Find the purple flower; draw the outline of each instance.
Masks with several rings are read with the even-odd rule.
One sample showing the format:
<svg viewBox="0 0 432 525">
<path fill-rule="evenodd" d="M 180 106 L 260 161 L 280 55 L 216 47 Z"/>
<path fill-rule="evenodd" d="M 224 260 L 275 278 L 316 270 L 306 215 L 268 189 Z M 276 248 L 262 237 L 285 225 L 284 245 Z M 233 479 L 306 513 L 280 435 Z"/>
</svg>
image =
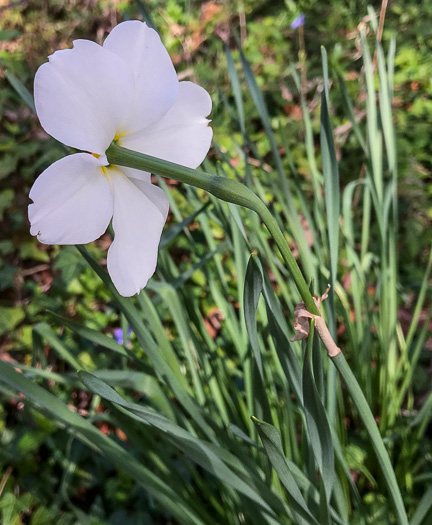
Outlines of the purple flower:
<svg viewBox="0 0 432 525">
<path fill-rule="evenodd" d="M 294 29 L 296 29 L 304 25 L 305 21 L 305 17 L 303 14 L 299 14 L 294 20 L 291 24 L 291 28 Z"/>
<path fill-rule="evenodd" d="M 123 329 L 121 328 L 116 328 L 113 334 L 116 341 L 116 342 L 122 345 L 123 343 Z M 128 327 L 127 334 L 127 339 L 129 339 L 131 334 L 132 334 L 132 330 L 131 327 Z"/>
</svg>

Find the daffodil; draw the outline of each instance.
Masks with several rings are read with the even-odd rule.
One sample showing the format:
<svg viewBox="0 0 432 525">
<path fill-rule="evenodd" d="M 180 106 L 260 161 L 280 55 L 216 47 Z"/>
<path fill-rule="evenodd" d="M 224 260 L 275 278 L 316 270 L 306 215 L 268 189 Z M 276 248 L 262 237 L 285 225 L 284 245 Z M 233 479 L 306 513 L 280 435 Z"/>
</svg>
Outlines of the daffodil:
<svg viewBox="0 0 432 525">
<path fill-rule="evenodd" d="M 105 153 L 112 141 L 126 148 L 193 168 L 199 166 L 209 150 L 212 134 L 206 118 L 211 110 L 211 100 L 206 90 L 191 82 L 179 82 L 172 62 L 157 33 L 139 21 L 129 21 L 120 24 L 113 29 L 102 46 L 88 40 L 75 40 L 72 49 L 56 51 L 37 71 L 34 89 L 37 114 L 45 131 L 64 144 L 82 151 L 65 157 L 48 167 L 37 179 L 30 192 L 29 216 L 32 233 L 44 244 L 84 244 L 94 241 L 104 233 L 111 219 L 115 237 L 108 251 L 107 261 L 108 271 L 119 293 L 124 296 L 133 296 L 144 287 L 156 269 L 158 245 L 168 211 L 168 199 L 162 190 L 151 183 L 150 174 L 134 169 L 109 165 Z"/>
</svg>

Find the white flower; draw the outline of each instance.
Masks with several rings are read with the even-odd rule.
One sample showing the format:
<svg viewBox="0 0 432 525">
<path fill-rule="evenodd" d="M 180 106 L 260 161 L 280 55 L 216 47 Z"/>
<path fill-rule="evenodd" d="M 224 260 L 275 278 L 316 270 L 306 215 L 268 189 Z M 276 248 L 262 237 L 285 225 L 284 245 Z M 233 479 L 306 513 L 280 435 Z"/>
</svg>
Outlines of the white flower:
<svg viewBox="0 0 432 525">
<path fill-rule="evenodd" d="M 54 163 L 39 176 L 30 192 L 29 216 L 32 233 L 44 244 L 86 244 L 103 235 L 112 217 L 115 238 L 108 252 L 108 271 L 119 293 L 124 296 L 131 296 L 140 291 L 155 271 L 159 240 L 168 212 L 168 199 L 161 189 L 151 184 L 149 173 L 108 164 L 105 152 L 113 140 L 124 147 L 195 169 L 204 159 L 210 147 L 212 132 L 205 117 L 211 112 L 211 99 L 204 89 L 190 82 L 179 82 L 171 60 L 157 33 L 139 21 L 127 21 L 115 27 L 102 46 L 87 40 L 75 40 L 73 49 L 56 51 L 38 70 L 35 79 L 35 103 L 38 116 L 45 131 L 68 146 L 88 152 L 73 154 Z"/>
</svg>

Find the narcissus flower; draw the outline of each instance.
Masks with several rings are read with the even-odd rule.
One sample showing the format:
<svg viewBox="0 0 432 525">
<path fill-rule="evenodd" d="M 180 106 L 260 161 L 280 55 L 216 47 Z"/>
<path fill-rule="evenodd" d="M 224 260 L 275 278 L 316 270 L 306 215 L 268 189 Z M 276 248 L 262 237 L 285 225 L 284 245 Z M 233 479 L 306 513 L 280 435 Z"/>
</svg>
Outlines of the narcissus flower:
<svg viewBox="0 0 432 525">
<path fill-rule="evenodd" d="M 95 240 L 104 233 L 111 219 L 115 235 L 107 257 L 109 273 L 119 293 L 124 296 L 132 296 L 144 287 L 156 268 L 158 243 L 168 212 L 168 199 L 161 189 L 151 184 L 150 173 L 108 164 L 105 152 L 113 140 L 123 147 L 193 168 L 201 164 L 210 147 L 212 131 L 206 118 L 211 110 L 211 99 L 204 89 L 190 82 L 179 82 L 171 60 L 157 33 L 139 21 L 127 21 L 116 26 L 101 46 L 91 41 L 76 40 L 72 49 L 56 51 L 38 70 L 35 79 L 35 103 L 38 116 L 45 131 L 66 145 L 87 152 L 69 155 L 51 165 L 37 179 L 30 192 L 29 216 L 32 233 L 44 244 L 84 244 Z"/>
</svg>

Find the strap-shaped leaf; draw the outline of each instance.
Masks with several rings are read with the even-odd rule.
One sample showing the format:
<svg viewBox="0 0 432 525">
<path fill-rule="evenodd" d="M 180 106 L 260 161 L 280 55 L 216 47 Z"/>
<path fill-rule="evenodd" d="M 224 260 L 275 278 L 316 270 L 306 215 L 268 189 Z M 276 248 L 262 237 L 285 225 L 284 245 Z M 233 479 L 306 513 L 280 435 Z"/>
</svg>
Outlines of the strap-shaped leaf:
<svg viewBox="0 0 432 525">
<path fill-rule="evenodd" d="M 256 258 L 257 257 L 252 254 L 249 259 L 246 271 L 244 291 L 244 311 L 245 321 L 250 343 L 258 370 L 262 380 L 264 383 L 264 377 L 262 361 L 258 340 L 257 325 L 257 312 L 259 299 L 262 291 L 263 285 L 261 272 L 257 265 Z"/>
<path fill-rule="evenodd" d="M 284 455 L 279 431 L 272 425 L 252 417 L 253 422 L 256 426 L 266 453 L 279 478 L 287 491 L 289 502 L 293 510 L 309 524 L 314 525 L 319 525 L 317 521 L 309 510 L 301 492 L 291 472 Z"/>
<path fill-rule="evenodd" d="M 0 382 L 24 394 L 28 402 L 52 416 L 73 431 L 77 437 L 102 454 L 141 485 L 157 500 L 182 523 L 193 525 L 203 525 L 203 522 L 177 492 L 164 483 L 159 477 L 141 464 L 129 453 L 114 441 L 102 433 L 88 421 L 72 411 L 56 397 L 20 373 L 16 372 L 12 366 L 0 360 Z"/>
<path fill-rule="evenodd" d="M 8 80 L 13 88 L 26 104 L 34 113 L 36 112 L 34 100 L 32 95 L 26 87 L 21 81 L 21 80 L 12 73 L 10 71 L 6 71 L 5 75 Z"/>
<path fill-rule="evenodd" d="M 324 483 L 327 502 L 330 500 L 331 493 L 335 478 L 334 457 L 334 452 L 330 429 L 324 408 L 312 374 L 311 363 L 310 365 L 312 350 L 314 333 L 312 320 L 307 350 L 305 353 L 303 368 L 303 397 L 305 414 L 309 440 L 311 444 L 312 450 Z"/>
<path fill-rule="evenodd" d="M 325 74 L 324 88 L 321 99 L 321 121 L 320 132 L 322 163 L 322 167 L 324 184 L 326 211 L 328 227 L 330 266 L 331 284 L 335 285 L 338 256 L 339 224 L 340 196 L 338 163 L 337 161 L 332 129 L 330 121 L 329 108 L 328 75 Z M 327 56 L 324 48 L 322 46 L 323 64 L 324 71 L 327 72 Z"/>
<path fill-rule="evenodd" d="M 113 285 L 109 276 L 92 258 L 84 246 L 77 246 L 80 252 L 89 264 L 106 284 L 118 304 L 120 309 L 127 319 L 129 324 L 133 330 L 141 346 L 147 353 L 155 369 L 162 379 L 168 383 L 181 404 L 211 441 L 215 441 L 214 431 L 206 421 L 202 411 L 190 394 L 185 378 L 182 374 L 176 362 L 170 361 L 166 361 L 160 352 L 154 340 L 146 326 L 145 326 L 139 313 L 130 299 L 120 296 Z"/>
<path fill-rule="evenodd" d="M 225 483 L 250 499 L 272 514 L 272 510 L 259 493 L 246 483 L 225 464 L 215 452 L 214 448 L 205 441 L 199 439 L 168 419 L 148 408 L 128 402 L 113 389 L 94 375 L 81 370 L 78 375 L 85 385 L 93 392 L 105 399 L 124 408 L 127 413 L 142 421 L 153 426 L 163 432 L 171 442 L 198 464 Z"/>
</svg>

